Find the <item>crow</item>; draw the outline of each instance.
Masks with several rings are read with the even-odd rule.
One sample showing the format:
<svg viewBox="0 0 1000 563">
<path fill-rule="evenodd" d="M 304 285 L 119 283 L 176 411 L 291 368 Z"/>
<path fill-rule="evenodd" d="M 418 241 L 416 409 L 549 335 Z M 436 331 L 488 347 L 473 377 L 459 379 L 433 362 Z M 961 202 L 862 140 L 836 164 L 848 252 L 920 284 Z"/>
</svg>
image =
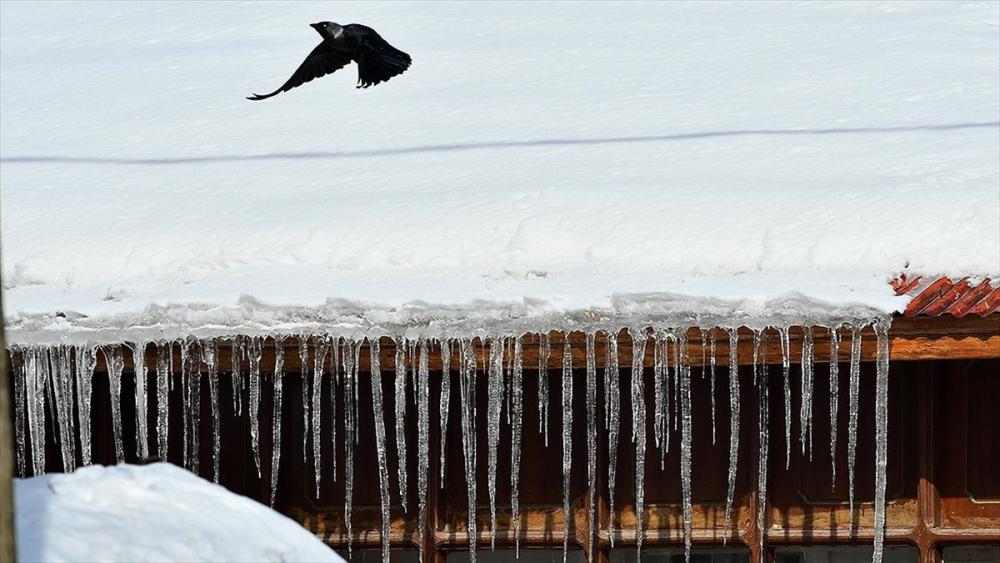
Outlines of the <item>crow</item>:
<svg viewBox="0 0 1000 563">
<path fill-rule="evenodd" d="M 393 47 L 371 28 L 358 24 L 339 25 L 329 21 L 310 24 L 322 37 L 323 41 L 311 51 L 305 60 L 287 81 L 279 88 L 271 93 L 262 95 L 254 94 L 246 99 L 257 101 L 266 99 L 338 70 L 353 61 L 358 63 L 358 79 L 357 88 L 367 88 L 385 81 L 404 72 L 411 65 L 411 58 L 408 54 Z"/>
</svg>

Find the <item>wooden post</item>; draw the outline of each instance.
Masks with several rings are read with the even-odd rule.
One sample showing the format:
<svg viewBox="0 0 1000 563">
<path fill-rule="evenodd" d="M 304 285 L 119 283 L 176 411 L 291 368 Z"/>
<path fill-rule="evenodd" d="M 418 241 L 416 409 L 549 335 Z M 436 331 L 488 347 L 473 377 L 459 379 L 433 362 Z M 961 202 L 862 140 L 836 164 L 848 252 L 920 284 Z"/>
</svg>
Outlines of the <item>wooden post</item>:
<svg viewBox="0 0 1000 563">
<path fill-rule="evenodd" d="M 11 423 L 13 416 L 10 405 L 8 368 L 6 360 L 7 355 L 4 348 L 2 299 L 0 299 L 0 561 L 9 561 L 16 562 L 14 527 L 13 482 L 13 462 L 14 438 L 12 434 Z"/>
</svg>

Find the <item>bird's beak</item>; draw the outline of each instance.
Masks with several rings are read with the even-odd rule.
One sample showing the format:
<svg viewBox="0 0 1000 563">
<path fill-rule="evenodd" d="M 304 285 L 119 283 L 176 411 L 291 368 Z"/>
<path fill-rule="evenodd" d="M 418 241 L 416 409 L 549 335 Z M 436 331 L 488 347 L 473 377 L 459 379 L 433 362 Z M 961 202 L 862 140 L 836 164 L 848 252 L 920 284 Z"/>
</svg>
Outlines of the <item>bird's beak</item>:
<svg viewBox="0 0 1000 563">
<path fill-rule="evenodd" d="M 311 23 L 313 24 L 308 24 L 312 27 L 317 30 L 321 29 L 322 28 L 322 24 L 320 23 Z"/>
</svg>

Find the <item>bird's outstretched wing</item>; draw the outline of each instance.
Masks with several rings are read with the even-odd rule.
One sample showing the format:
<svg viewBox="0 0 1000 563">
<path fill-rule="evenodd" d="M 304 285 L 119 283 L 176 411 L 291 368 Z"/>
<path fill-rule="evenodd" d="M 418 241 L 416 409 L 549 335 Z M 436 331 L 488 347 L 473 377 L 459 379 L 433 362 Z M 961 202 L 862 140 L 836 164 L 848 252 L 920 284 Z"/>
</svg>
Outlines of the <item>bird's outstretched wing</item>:
<svg viewBox="0 0 1000 563">
<path fill-rule="evenodd" d="M 378 84 L 402 73 L 408 69 L 412 61 L 408 54 L 395 48 L 373 31 L 364 38 L 357 61 L 359 71 L 357 88 L 366 88 Z"/>
<path fill-rule="evenodd" d="M 254 94 L 246 99 L 257 101 L 263 100 L 301 85 L 312 80 L 334 72 L 342 68 L 352 60 L 350 54 L 336 49 L 323 42 L 315 48 L 287 81 L 278 89 L 270 93 L 262 95 Z"/>
</svg>

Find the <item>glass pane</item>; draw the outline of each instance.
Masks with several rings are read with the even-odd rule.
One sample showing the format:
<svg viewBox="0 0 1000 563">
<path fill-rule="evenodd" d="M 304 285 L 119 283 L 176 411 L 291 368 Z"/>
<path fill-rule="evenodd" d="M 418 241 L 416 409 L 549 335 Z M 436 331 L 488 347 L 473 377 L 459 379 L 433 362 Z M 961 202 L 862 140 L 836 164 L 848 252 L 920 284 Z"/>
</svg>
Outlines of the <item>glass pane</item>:
<svg viewBox="0 0 1000 563">
<path fill-rule="evenodd" d="M 994 563 L 1000 560 L 1000 546 L 948 546 L 943 549 L 942 554 L 943 563 Z"/>
<path fill-rule="evenodd" d="M 350 559 L 345 548 L 337 552 L 344 559 L 353 563 L 382 563 L 381 549 L 354 549 Z M 390 550 L 390 560 L 394 563 L 416 563 L 420 560 L 418 551 L 404 550 Z"/>
<path fill-rule="evenodd" d="M 870 546 L 859 546 L 857 547 L 812 547 L 790 548 L 777 548 L 775 555 L 775 563 L 871 563 L 874 548 Z M 917 563 L 919 552 L 915 547 L 907 546 L 885 546 L 883 554 L 883 563 Z"/>
<path fill-rule="evenodd" d="M 520 548 L 519 558 L 515 560 L 514 549 L 499 549 L 490 552 L 487 545 L 485 550 L 477 551 L 477 563 L 505 563 L 517 561 L 519 563 L 563 563 L 563 551 L 551 549 L 534 549 Z M 449 553 L 447 559 L 448 563 L 466 563 L 470 561 L 468 550 Z M 567 562 L 576 563 L 584 563 L 583 551 L 568 551 Z"/>
<path fill-rule="evenodd" d="M 749 550 L 730 548 L 728 549 L 692 549 L 690 563 L 749 563 Z M 685 563 L 684 551 L 680 549 L 644 548 L 642 552 L 642 563 Z M 638 563 L 637 554 L 635 548 L 625 548 L 612 551 L 610 557 L 611 563 Z"/>
</svg>

